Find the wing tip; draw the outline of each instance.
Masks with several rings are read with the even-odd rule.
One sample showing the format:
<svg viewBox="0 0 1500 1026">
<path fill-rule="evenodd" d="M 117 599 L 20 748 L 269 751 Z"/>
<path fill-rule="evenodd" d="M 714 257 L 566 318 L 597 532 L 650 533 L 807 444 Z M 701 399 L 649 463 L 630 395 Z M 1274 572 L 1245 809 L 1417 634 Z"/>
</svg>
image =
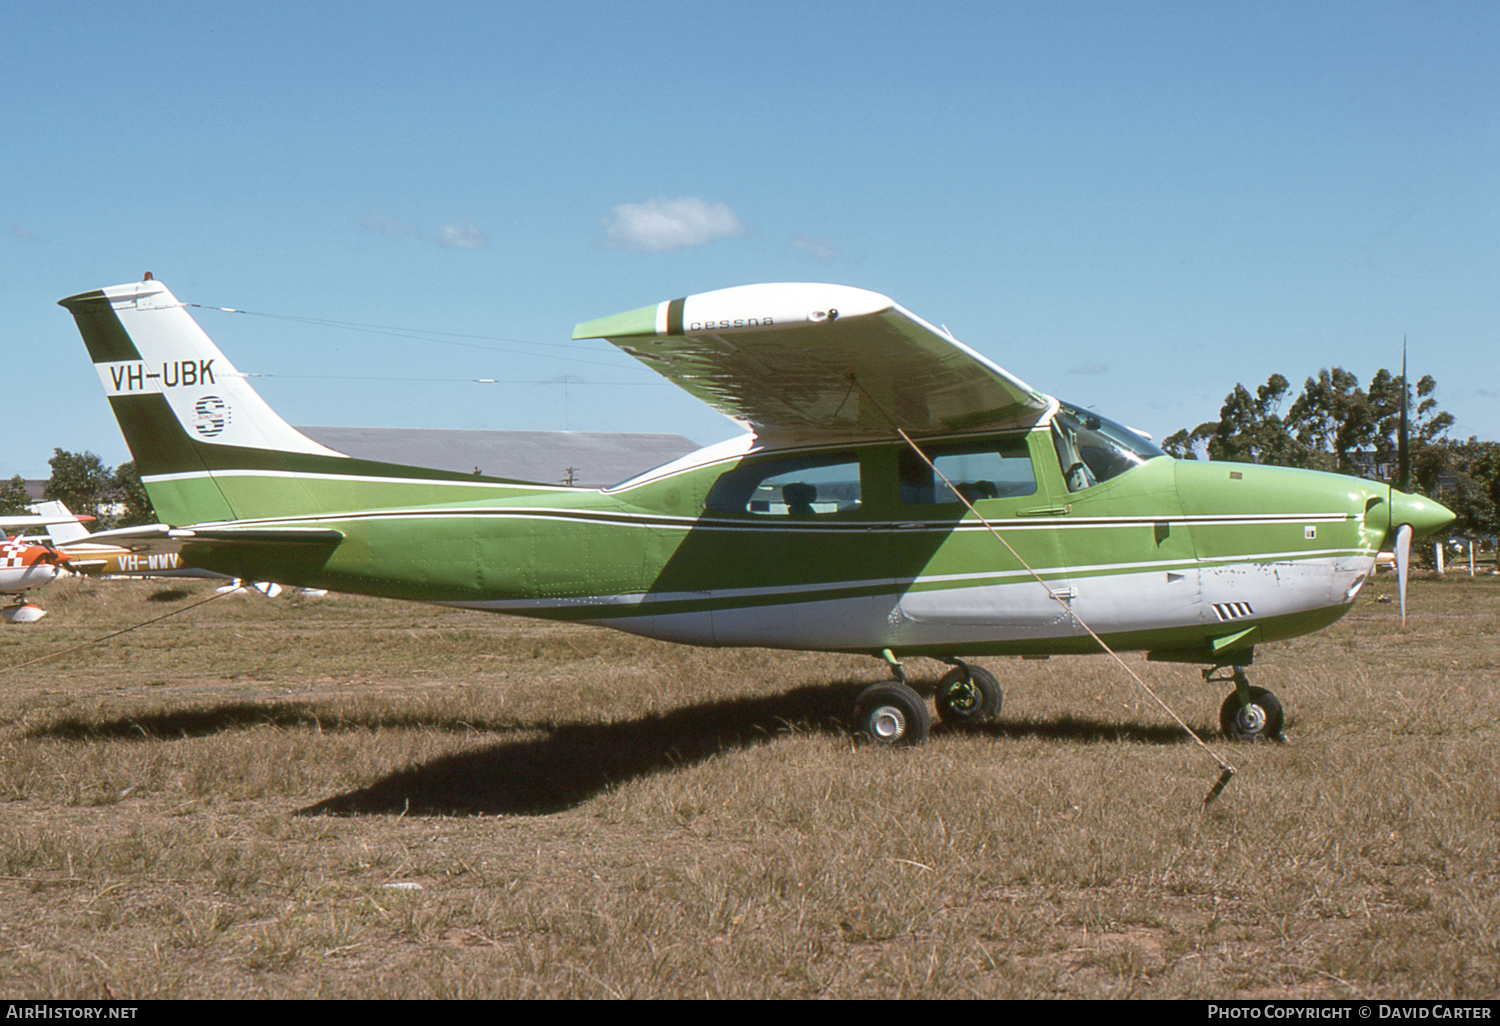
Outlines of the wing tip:
<svg viewBox="0 0 1500 1026">
<path fill-rule="evenodd" d="M 654 335 L 658 333 L 658 310 L 663 304 L 657 303 L 622 313 L 594 319 L 576 324 L 571 338 L 575 340 L 598 338 L 616 338 Z"/>
</svg>

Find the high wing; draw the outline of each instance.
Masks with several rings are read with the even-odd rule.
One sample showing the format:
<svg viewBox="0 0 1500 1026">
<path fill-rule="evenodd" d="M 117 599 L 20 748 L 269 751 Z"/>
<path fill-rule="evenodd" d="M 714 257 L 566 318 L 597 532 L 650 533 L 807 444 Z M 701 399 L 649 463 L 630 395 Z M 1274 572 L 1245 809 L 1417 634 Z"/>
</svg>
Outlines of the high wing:
<svg viewBox="0 0 1500 1026">
<path fill-rule="evenodd" d="M 975 351 L 880 294 L 848 286 L 806 283 L 748 285 L 698 294 L 579 324 L 572 338 L 604 338 L 773 444 L 824 438 L 891 437 L 899 429 L 918 435 L 1035 423 L 1052 401 Z"/>
</svg>

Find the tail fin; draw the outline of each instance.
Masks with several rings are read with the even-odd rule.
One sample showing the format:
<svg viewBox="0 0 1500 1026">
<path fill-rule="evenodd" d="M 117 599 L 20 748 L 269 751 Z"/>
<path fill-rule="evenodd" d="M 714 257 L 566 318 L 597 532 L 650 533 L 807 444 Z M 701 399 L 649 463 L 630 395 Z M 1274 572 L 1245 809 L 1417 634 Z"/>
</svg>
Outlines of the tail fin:
<svg viewBox="0 0 1500 1026">
<path fill-rule="evenodd" d="M 266 404 L 164 285 L 147 277 L 145 281 L 83 293 L 59 301 L 75 318 L 159 520 L 171 526 L 204 525 L 259 518 L 282 519 L 374 508 L 471 500 L 555 491 L 552 485 L 351 458 L 319 444 L 291 427 Z"/>
<path fill-rule="evenodd" d="M 45 528 L 50 542 L 55 546 L 60 546 L 87 538 L 91 532 L 77 519 L 69 519 L 58 522 L 48 523 Z M 34 508 L 39 515 L 47 517 L 73 517 L 71 513 L 63 502 L 53 500 L 34 504 Z"/>
<path fill-rule="evenodd" d="M 79 294 L 59 301 L 74 317 L 158 515 L 170 523 L 191 523 L 237 519 L 235 504 L 215 480 L 216 474 L 247 470 L 285 471 L 287 456 L 309 457 L 318 461 L 348 459 L 295 431 L 266 404 L 162 283 L 149 280 Z"/>
</svg>

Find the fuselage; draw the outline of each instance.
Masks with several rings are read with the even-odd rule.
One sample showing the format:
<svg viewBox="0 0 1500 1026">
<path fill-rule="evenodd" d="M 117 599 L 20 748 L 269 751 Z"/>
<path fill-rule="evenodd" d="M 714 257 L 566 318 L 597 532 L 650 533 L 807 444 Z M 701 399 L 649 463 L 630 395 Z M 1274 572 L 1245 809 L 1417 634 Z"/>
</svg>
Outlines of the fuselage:
<svg viewBox="0 0 1500 1026">
<path fill-rule="evenodd" d="M 60 572 L 58 555 L 45 547 L 8 541 L 0 545 L 0 594 L 19 594 L 44 586 L 56 578 Z"/>
<path fill-rule="evenodd" d="M 678 642 L 941 656 L 1095 651 L 1094 632 L 1115 646 L 1228 666 L 1262 642 L 1314 630 L 1343 615 L 1388 539 L 1438 530 L 1453 516 L 1436 503 L 1355 478 L 1260 466 L 1174 461 L 1140 434 L 1041 393 L 882 295 L 850 287 L 804 283 L 743 286 L 669 301 L 578 326 L 575 338 L 605 338 L 754 430 L 607 490 L 567 488 L 366 461 L 338 454 L 293 429 L 268 406 L 162 284 L 149 279 L 62 299 L 73 314 L 161 523 L 101 538 L 237 578 L 588 622 Z"/>
<path fill-rule="evenodd" d="M 337 547 L 279 555 L 280 566 L 245 565 L 220 549 L 183 558 L 230 575 L 537 617 L 585 621 L 676 642 L 909 654 L 1033 654 L 1097 650 L 1084 624 L 1114 645 L 1213 661 L 1256 643 L 1312 631 L 1342 616 L 1370 572 L 1391 520 L 1389 487 L 1338 475 L 1260 466 L 1172 460 L 1145 443 L 1125 452 L 1083 452 L 1098 472 L 1066 474 L 1058 427 L 1046 425 L 1026 431 L 916 441 L 937 472 L 903 442 L 760 449 L 748 438 L 717 446 L 611 489 L 543 490 L 474 480 L 241 473 L 213 481 L 236 511 L 239 526 L 327 527 L 344 535 Z M 292 487 L 321 511 L 291 519 L 255 514 L 282 505 L 275 492 Z"/>
</svg>

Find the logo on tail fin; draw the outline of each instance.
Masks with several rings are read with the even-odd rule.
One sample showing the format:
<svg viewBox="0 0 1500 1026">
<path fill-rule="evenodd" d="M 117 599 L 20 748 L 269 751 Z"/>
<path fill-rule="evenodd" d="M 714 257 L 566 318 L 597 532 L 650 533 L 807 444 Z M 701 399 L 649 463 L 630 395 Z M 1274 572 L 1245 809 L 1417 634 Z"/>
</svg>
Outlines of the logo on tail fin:
<svg viewBox="0 0 1500 1026">
<path fill-rule="evenodd" d="M 223 399 L 217 396 L 209 395 L 201 398 L 195 403 L 194 410 L 196 418 L 192 426 L 204 438 L 212 438 L 222 433 L 231 420 L 231 409 Z"/>
</svg>

